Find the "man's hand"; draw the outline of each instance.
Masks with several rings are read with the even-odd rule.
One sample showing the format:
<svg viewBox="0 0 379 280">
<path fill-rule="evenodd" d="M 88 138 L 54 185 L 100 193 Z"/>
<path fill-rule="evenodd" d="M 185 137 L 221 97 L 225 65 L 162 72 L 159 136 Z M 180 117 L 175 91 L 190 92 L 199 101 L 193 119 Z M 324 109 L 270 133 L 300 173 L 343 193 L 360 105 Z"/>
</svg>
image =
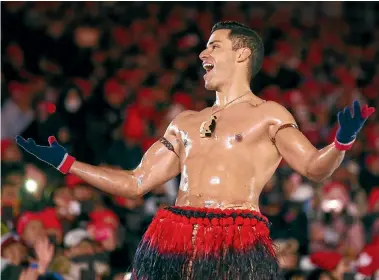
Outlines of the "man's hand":
<svg viewBox="0 0 379 280">
<path fill-rule="evenodd" d="M 283 129 L 278 132 L 279 127 L 285 124 L 295 124 L 295 121 L 292 115 L 282 106 L 273 102 L 267 102 L 268 106 L 267 111 L 272 112 L 272 116 L 274 120 L 275 124 L 271 126 L 269 131 L 270 138 L 275 138 L 275 145 L 280 154 L 283 158 L 291 167 L 302 175 L 313 181 L 318 182 L 322 181 L 329 177 L 338 168 L 344 157 L 345 153 L 342 151 L 337 149 L 334 143 L 327 146 L 320 150 L 313 146 L 311 142 L 297 129 L 291 128 Z"/>
<path fill-rule="evenodd" d="M 19 280 L 37 280 L 39 276 L 39 274 L 37 270 L 33 268 L 28 268 L 24 270 L 23 270 L 19 277 Z"/>
<path fill-rule="evenodd" d="M 41 160 L 51 165 L 57 169 L 65 175 L 70 169 L 75 160 L 75 158 L 69 155 L 65 149 L 60 145 L 58 143 L 55 137 L 51 136 L 48 138 L 49 146 L 44 146 L 36 145 L 35 141 L 30 138 L 26 140 L 20 136 L 16 136 L 16 143 L 20 146 L 26 151 Z"/>
<path fill-rule="evenodd" d="M 21 264 L 22 260 L 21 245 L 17 244 L 19 243 L 15 243 L 10 245 L 6 248 L 6 250 L 3 249 L 2 251 L 4 258 L 9 260 L 13 265 L 17 266 Z"/>
<path fill-rule="evenodd" d="M 36 243 L 34 247 L 35 252 L 37 257 L 37 261 L 39 266 L 39 271 L 42 275 L 43 274 L 45 273 L 54 256 L 54 247 L 49 241 L 47 237 L 41 237 Z"/>
<path fill-rule="evenodd" d="M 336 137 L 334 142 L 337 149 L 342 150 L 349 150 L 352 146 L 355 140 L 357 135 L 362 128 L 364 124 L 371 114 L 375 113 L 375 108 L 364 105 L 361 109 L 359 101 L 355 100 L 353 106 L 353 117 L 349 107 L 345 107 L 344 110 L 339 112 L 338 115 L 339 128 L 337 131 Z"/>
</svg>

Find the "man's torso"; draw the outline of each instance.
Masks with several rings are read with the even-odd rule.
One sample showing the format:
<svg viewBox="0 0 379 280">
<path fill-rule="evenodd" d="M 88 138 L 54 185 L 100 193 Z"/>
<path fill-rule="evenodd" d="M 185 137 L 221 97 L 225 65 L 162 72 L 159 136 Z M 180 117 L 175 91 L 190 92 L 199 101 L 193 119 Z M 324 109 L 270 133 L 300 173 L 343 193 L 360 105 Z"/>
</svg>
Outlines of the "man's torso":
<svg viewBox="0 0 379 280">
<path fill-rule="evenodd" d="M 181 164 L 181 180 L 176 205 L 183 206 L 222 208 L 245 208 L 258 210 L 259 196 L 264 186 L 273 174 L 280 163 L 281 157 L 270 139 L 269 128 L 275 124 L 274 112 L 270 112 L 269 102 L 249 101 L 233 105 L 217 113 L 217 122 L 215 131 L 210 138 L 200 138 L 200 127 L 202 123 L 210 118 L 212 109 L 208 108 L 200 112 L 189 112 L 183 116 L 174 129 L 181 148 L 180 152 Z"/>
</svg>

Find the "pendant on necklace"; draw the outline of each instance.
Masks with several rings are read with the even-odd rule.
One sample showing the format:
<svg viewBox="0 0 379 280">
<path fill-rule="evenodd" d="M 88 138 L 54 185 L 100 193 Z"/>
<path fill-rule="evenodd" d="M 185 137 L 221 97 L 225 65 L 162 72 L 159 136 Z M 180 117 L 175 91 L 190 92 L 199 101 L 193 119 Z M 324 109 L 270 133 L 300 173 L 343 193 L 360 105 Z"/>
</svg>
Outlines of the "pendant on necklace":
<svg viewBox="0 0 379 280">
<path fill-rule="evenodd" d="M 215 116 L 211 116 L 211 118 L 207 121 L 205 121 L 201 124 L 200 129 L 200 137 L 203 138 L 210 138 L 216 127 L 216 121 L 217 117 Z"/>
</svg>

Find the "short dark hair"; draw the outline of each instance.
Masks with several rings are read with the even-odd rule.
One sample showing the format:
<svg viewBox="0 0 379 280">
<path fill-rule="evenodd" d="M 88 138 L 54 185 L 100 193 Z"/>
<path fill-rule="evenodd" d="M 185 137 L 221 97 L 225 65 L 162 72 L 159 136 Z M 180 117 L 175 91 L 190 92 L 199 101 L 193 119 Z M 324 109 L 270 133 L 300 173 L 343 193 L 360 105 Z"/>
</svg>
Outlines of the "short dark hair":
<svg viewBox="0 0 379 280">
<path fill-rule="evenodd" d="M 230 30 L 229 38 L 233 44 L 233 50 L 245 47 L 250 49 L 252 53 L 250 59 L 248 77 L 250 79 L 256 75 L 260 69 L 263 61 L 264 55 L 264 46 L 263 42 L 261 38 L 255 31 L 240 23 L 235 21 L 223 21 L 215 24 L 212 29 L 211 34 L 217 30 L 225 29 Z"/>
</svg>

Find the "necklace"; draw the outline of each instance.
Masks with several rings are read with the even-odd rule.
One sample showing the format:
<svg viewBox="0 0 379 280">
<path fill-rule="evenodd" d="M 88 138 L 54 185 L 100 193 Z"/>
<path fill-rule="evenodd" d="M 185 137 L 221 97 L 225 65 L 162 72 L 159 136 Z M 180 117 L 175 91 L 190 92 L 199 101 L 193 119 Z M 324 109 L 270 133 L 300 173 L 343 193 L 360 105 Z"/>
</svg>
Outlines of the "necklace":
<svg viewBox="0 0 379 280">
<path fill-rule="evenodd" d="M 229 105 L 235 101 L 241 98 L 251 92 L 252 91 L 248 90 L 250 91 L 236 98 L 229 102 L 220 109 L 212 113 L 209 120 L 203 122 L 200 127 L 200 137 L 203 138 L 210 138 L 212 135 L 216 127 L 216 123 L 217 117 L 213 115 L 223 110 Z"/>
</svg>

